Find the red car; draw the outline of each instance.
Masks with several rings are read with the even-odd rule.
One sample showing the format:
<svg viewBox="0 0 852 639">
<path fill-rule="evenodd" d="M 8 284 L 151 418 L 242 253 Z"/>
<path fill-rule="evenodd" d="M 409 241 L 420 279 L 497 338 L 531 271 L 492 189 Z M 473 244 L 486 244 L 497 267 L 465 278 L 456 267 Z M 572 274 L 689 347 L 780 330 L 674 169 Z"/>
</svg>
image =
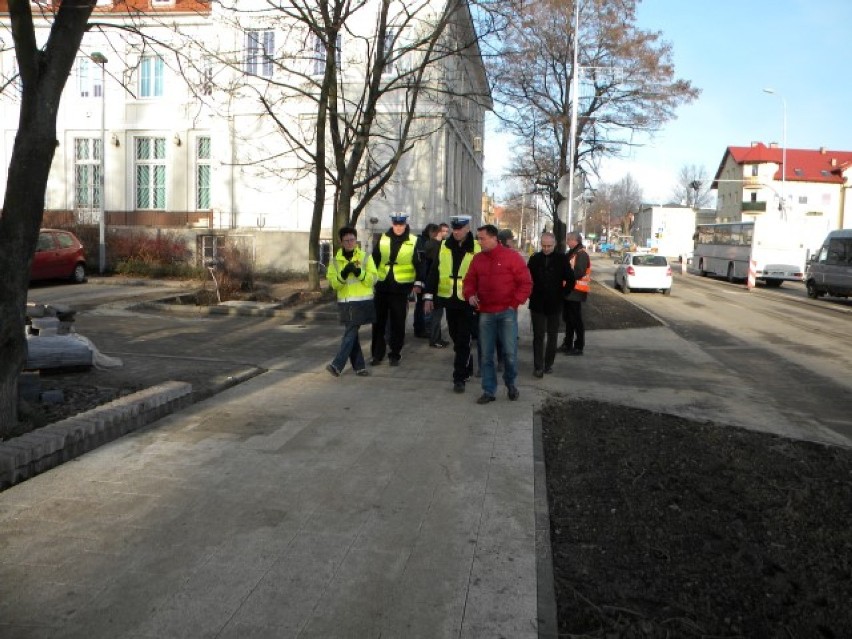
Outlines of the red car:
<svg viewBox="0 0 852 639">
<path fill-rule="evenodd" d="M 86 261 L 84 247 L 77 237 L 69 231 L 41 228 L 31 268 L 30 280 L 59 279 L 69 279 L 76 283 L 83 283 L 86 278 Z"/>
</svg>

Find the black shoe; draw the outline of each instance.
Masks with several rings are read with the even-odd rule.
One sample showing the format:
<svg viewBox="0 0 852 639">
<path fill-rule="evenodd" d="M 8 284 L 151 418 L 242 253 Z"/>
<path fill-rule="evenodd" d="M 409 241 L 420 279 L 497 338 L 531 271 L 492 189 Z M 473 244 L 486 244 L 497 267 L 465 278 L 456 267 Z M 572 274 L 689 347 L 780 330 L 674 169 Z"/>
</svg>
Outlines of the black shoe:
<svg viewBox="0 0 852 639">
<path fill-rule="evenodd" d="M 496 397 L 487 393 L 483 393 L 477 400 L 477 404 L 485 404 L 496 401 Z"/>
<path fill-rule="evenodd" d="M 396 367 L 400 365 L 400 358 L 389 358 L 389 366 L 394 367 Z"/>
<path fill-rule="evenodd" d="M 583 354 L 583 350 L 574 348 L 566 353 L 570 356 L 582 356 Z"/>
<path fill-rule="evenodd" d="M 372 357 L 369 363 L 370 363 L 371 366 L 376 366 L 381 364 L 383 360 L 383 358 Z"/>
<path fill-rule="evenodd" d="M 519 392 L 516 386 L 507 386 L 508 400 L 514 401 L 519 398 Z"/>
<path fill-rule="evenodd" d="M 358 376 L 367 377 L 365 376 L 370 376 L 370 373 L 368 369 L 364 368 L 363 369 L 359 369 L 356 371 L 356 375 Z"/>
<path fill-rule="evenodd" d="M 533 376 L 537 378 L 542 378 L 544 375 L 544 371 L 541 369 L 537 369 L 533 371 Z"/>
<path fill-rule="evenodd" d="M 572 349 L 572 347 L 566 343 L 563 342 L 559 347 L 559 351 L 563 353 L 568 354 Z"/>
<path fill-rule="evenodd" d="M 335 377 L 339 377 L 341 373 L 333 364 L 330 364 L 326 366 L 326 370 Z"/>
<path fill-rule="evenodd" d="M 449 346 L 449 342 L 444 340 L 440 340 L 436 342 L 430 343 L 430 347 L 440 349 L 445 348 Z"/>
<path fill-rule="evenodd" d="M 542 371 L 546 374 L 552 374 L 553 372 L 553 368 L 549 366 Z"/>
<path fill-rule="evenodd" d="M 460 394 L 465 392 L 465 382 L 459 381 L 455 382 L 454 381 L 453 391 Z"/>
</svg>

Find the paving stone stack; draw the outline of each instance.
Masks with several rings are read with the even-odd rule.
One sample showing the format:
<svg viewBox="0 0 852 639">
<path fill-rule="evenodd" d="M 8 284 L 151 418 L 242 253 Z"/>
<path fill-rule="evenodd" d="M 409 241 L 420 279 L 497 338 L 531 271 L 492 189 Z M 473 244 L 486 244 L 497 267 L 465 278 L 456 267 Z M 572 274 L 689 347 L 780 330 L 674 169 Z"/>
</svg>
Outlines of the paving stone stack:
<svg viewBox="0 0 852 639">
<path fill-rule="evenodd" d="M 29 303 L 26 308 L 27 318 L 27 341 L 28 353 L 25 370 L 41 370 L 55 368 L 89 367 L 93 365 L 93 354 L 88 344 L 73 333 L 73 325 L 76 311 L 66 305 L 48 305 Z"/>
</svg>

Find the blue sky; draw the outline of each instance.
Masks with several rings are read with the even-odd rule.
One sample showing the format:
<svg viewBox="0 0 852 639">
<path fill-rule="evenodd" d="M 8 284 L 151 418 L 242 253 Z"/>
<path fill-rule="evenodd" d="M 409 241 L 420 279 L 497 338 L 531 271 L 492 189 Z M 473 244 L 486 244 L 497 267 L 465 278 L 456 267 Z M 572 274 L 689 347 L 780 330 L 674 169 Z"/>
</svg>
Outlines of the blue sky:
<svg viewBox="0 0 852 639">
<path fill-rule="evenodd" d="M 678 173 L 684 165 L 703 166 L 710 177 L 714 174 L 727 146 L 746 146 L 755 141 L 783 143 L 783 95 L 787 106 L 787 147 L 792 148 L 819 148 L 852 151 L 852 77 L 849 72 L 850 40 L 852 36 L 852 0 L 643 0 L 638 7 L 638 24 L 642 29 L 661 31 L 663 39 L 671 43 L 676 76 L 690 81 L 702 91 L 697 101 L 678 109 L 675 118 L 641 148 L 633 149 L 628 157 L 603 163 L 602 180 L 613 183 L 629 172 L 642 188 L 645 202 L 668 202 Z M 486 145 L 486 189 L 498 190 L 506 139 L 489 135 Z M 776 96 L 763 93 L 764 86 L 776 89 Z"/>
</svg>

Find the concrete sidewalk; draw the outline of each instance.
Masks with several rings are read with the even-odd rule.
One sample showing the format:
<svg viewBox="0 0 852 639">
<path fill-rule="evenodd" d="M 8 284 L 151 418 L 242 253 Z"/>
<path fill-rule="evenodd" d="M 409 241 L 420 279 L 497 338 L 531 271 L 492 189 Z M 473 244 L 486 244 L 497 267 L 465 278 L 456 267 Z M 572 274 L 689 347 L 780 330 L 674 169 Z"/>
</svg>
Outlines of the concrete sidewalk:
<svg viewBox="0 0 852 639">
<path fill-rule="evenodd" d="M 268 372 L 79 458 L 0 493 L 0 636 L 53 637 L 534 637 L 538 635 L 532 422 L 535 395 L 521 380 L 521 401 L 508 402 L 502 389 L 496 402 L 484 407 L 474 403 L 481 391 L 474 379 L 463 396 L 451 393 L 451 350 L 429 349 L 424 340 L 408 340 L 401 368 L 378 367 L 371 378 L 357 378 L 349 369 L 337 380 L 323 370 L 340 338 L 340 327 L 331 324 L 324 355 L 266 361 Z"/>
</svg>

